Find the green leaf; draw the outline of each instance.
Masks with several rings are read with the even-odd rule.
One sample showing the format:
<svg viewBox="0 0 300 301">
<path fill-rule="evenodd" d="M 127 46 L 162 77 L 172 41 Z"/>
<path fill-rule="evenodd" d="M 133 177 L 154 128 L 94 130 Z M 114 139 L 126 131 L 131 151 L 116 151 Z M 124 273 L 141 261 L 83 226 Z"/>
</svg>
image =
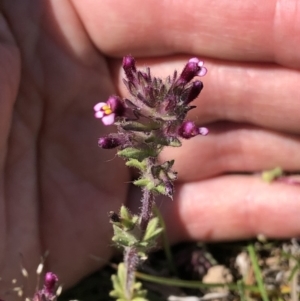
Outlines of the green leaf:
<svg viewBox="0 0 300 301">
<path fill-rule="evenodd" d="M 147 301 L 147 299 L 143 297 L 135 297 L 137 298 L 133 298 L 132 301 Z M 146 293 L 145 294 L 146 296 Z"/>
<path fill-rule="evenodd" d="M 149 247 L 152 247 L 154 244 L 155 246 L 155 240 L 163 231 L 163 229 L 162 228 L 158 228 L 157 230 L 153 232 L 151 236 L 148 238 L 149 244 L 151 244 L 151 246 L 149 245 Z"/>
<path fill-rule="evenodd" d="M 114 290 L 110 292 L 110 294 L 111 296 L 116 298 L 120 296 L 121 294 L 122 296 L 123 290 L 123 289 L 119 279 L 117 275 L 112 275 L 111 279 L 112 281 Z"/>
<path fill-rule="evenodd" d="M 165 195 L 167 195 L 167 192 L 164 184 L 160 184 L 156 186 L 152 189 L 159 193 Z"/>
<path fill-rule="evenodd" d="M 145 171 L 147 167 L 146 162 L 145 164 L 144 160 L 141 162 L 136 159 L 131 159 L 125 163 L 126 165 L 126 166 L 130 167 L 134 167 L 142 171 Z"/>
<path fill-rule="evenodd" d="M 173 181 L 177 179 L 177 172 L 169 171 L 167 174 L 168 178 Z"/>
<path fill-rule="evenodd" d="M 182 144 L 180 140 L 174 137 L 170 138 L 168 140 L 168 145 L 174 147 L 180 147 Z"/>
<path fill-rule="evenodd" d="M 154 157 L 157 155 L 156 150 L 152 148 L 151 150 L 150 148 L 144 149 L 139 149 L 131 147 L 127 147 L 129 148 L 126 148 L 117 152 L 118 155 L 129 159 L 136 159 L 140 161 L 144 160 L 146 158 L 150 157 Z"/>
<path fill-rule="evenodd" d="M 150 180 L 146 178 L 143 178 L 136 180 L 132 183 L 137 186 L 142 186 L 142 187 L 146 186 L 150 184 L 152 184 Z"/>
<path fill-rule="evenodd" d="M 125 290 L 126 272 L 125 267 L 123 263 L 122 263 L 118 265 L 118 268 L 117 275 L 112 275 L 111 279 L 112 281 L 113 287 L 113 291 L 110 292 L 110 296 L 116 298 L 118 299 L 116 300 L 123 300 L 123 301 L 127 300 Z"/>
<path fill-rule="evenodd" d="M 125 265 L 124 263 L 120 263 L 118 266 L 118 274 L 117 272 L 118 278 L 119 280 L 122 285 L 124 285 L 125 288 L 126 278 L 126 273 L 127 275 Z"/>
<path fill-rule="evenodd" d="M 122 229 L 126 231 L 130 230 L 134 227 L 138 220 L 138 216 L 136 215 L 132 215 L 128 209 L 124 206 L 122 205 L 121 209 L 120 210 L 120 217 L 121 221 L 117 223 L 114 223 L 114 225 L 118 226 Z"/>
<path fill-rule="evenodd" d="M 126 286 L 126 276 L 127 278 L 126 268 L 124 263 L 119 263 L 118 268 L 117 275 L 114 275 L 110 278 L 112 279 L 113 289 L 110 293 L 110 296 L 117 299 L 117 301 L 147 301 L 146 297 L 147 291 L 142 289 L 142 284 L 139 282 L 135 282 L 132 287 L 131 294 L 131 296 L 127 297 Z"/>
<path fill-rule="evenodd" d="M 161 165 L 162 168 L 166 170 L 169 170 L 173 165 L 175 161 L 176 160 L 169 160 L 171 161 L 167 161 L 162 164 Z"/>
<path fill-rule="evenodd" d="M 122 204 L 120 211 L 120 216 L 122 219 L 126 219 L 130 220 L 132 217 L 128 209 L 123 205 Z"/>
<path fill-rule="evenodd" d="M 153 182 L 149 181 L 148 185 L 146 187 L 147 191 L 148 189 L 149 191 L 154 190 L 155 186 L 155 184 Z"/>
<path fill-rule="evenodd" d="M 145 241 L 149 241 L 153 239 L 159 235 L 163 230 L 163 228 L 159 227 L 159 220 L 157 217 L 153 217 L 148 224 L 147 228 L 146 229 L 145 234 L 143 238 L 143 242 Z"/>
<path fill-rule="evenodd" d="M 126 231 L 115 225 L 113 225 L 114 235 L 112 239 L 115 242 L 119 245 L 124 247 L 128 246 L 132 246 L 136 244 L 137 244 L 138 241 L 136 237 L 130 232 Z"/>
<path fill-rule="evenodd" d="M 132 121 L 131 122 L 127 122 L 127 123 L 122 125 L 122 128 L 125 130 L 139 131 L 146 132 L 150 132 L 148 131 L 159 129 L 160 126 L 159 123 L 153 123 L 143 124 L 138 122 Z"/>
</svg>

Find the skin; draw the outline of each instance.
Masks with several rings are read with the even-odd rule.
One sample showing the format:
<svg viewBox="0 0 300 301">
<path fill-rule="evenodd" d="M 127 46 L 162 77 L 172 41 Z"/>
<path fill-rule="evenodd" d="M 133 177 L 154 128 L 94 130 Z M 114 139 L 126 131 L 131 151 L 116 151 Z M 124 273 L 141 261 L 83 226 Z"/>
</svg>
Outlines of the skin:
<svg viewBox="0 0 300 301">
<path fill-rule="evenodd" d="M 205 88 L 195 103 L 197 107 L 188 117 L 201 126 L 206 125 L 210 130 L 210 135 L 185 141 L 182 148 L 164 150 L 161 160 L 176 159 L 175 168 L 179 173 L 174 200 L 159 200 L 159 206 L 165 217 L 171 242 L 194 239 L 222 240 L 252 237 L 262 233 L 269 237 L 283 237 L 300 236 L 300 186 L 281 183 L 265 184 L 256 173 L 277 166 L 291 172 L 300 170 L 300 142 L 299 109 L 300 55 L 298 50 L 300 42 L 300 10 L 297 0 L 243 1 L 242 5 L 231 1 L 145 1 L 141 7 L 139 0 L 122 1 L 112 0 L 95 1 L 91 0 L 55 1 L 24 0 L 20 1 L 2 0 L 0 22 L 0 215 L 0 253 L 1 297 L 7 292 L 12 278 L 20 278 L 20 262 L 25 266 L 31 276 L 27 283 L 28 293 L 35 285 L 35 270 L 45 250 L 51 251 L 46 263 L 46 269 L 58 274 L 61 282 L 67 287 L 105 263 L 113 253 L 108 211 L 117 211 L 123 202 L 131 208 L 139 207 L 139 194 L 130 186 L 131 174 L 114 152 L 97 148 L 97 139 L 113 130 L 93 118 L 92 106 L 114 94 L 126 95 L 122 82 L 121 58 L 128 53 L 136 57 L 140 66 L 150 65 L 153 74 L 164 76 L 181 69 L 189 58 L 196 56 L 204 60 L 209 73 L 203 79 Z M 91 255 L 99 257 L 98 261 L 92 260 Z"/>
</svg>

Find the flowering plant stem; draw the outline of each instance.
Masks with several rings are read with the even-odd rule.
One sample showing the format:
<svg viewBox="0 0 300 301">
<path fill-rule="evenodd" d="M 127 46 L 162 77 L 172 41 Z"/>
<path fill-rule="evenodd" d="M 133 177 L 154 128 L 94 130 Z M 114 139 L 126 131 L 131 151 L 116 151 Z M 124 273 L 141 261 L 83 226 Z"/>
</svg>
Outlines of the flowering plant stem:
<svg viewBox="0 0 300 301">
<path fill-rule="evenodd" d="M 94 106 L 95 117 L 101 119 L 104 125 L 116 124 L 118 132 L 99 138 L 99 146 L 105 149 L 119 148 L 117 154 L 126 160 L 126 166 L 138 169 L 140 173 L 140 177 L 132 183 L 137 186 L 141 187 L 143 193 L 141 210 L 139 215 L 132 215 L 126 207 L 122 206 L 119 213 L 111 212 L 111 220 L 114 232 L 113 241 L 124 249 L 124 263 L 119 266 L 118 273 L 112 277 L 114 288 L 110 296 L 123 300 L 145 299 L 145 293 L 140 284 L 135 282 L 135 272 L 139 263 L 147 257 L 147 253 L 155 246 L 157 238 L 163 230 L 159 223 L 159 219 L 152 216 L 154 202 L 157 195 L 163 195 L 173 198 L 174 190 L 174 182 L 177 178 L 177 173 L 172 170 L 174 160 L 159 163 L 158 156 L 165 146 L 180 147 L 182 139 L 189 139 L 199 135 L 206 135 L 209 131 L 204 127 L 198 127 L 194 122 L 185 120 L 188 111 L 195 107 L 189 104 L 200 94 L 204 84 L 198 80 L 192 81 L 197 76 L 204 76 L 206 72 L 203 62 L 196 58 L 189 59 L 179 76 L 176 71 L 164 80 L 152 76 L 148 67 L 145 71 L 137 70 L 134 58 L 126 55 L 123 60 L 123 67 L 126 77 L 123 81 L 131 96 L 130 99 L 122 99 L 117 96 L 112 96 L 105 102 L 100 102 Z"/>
<path fill-rule="evenodd" d="M 142 205 L 140 217 L 140 227 L 142 231 L 145 231 L 149 222 L 150 218 L 151 218 L 151 214 L 154 202 L 154 197 L 152 193 L 148 190 L 145 189 L 143 195 Z"/>
</svg>

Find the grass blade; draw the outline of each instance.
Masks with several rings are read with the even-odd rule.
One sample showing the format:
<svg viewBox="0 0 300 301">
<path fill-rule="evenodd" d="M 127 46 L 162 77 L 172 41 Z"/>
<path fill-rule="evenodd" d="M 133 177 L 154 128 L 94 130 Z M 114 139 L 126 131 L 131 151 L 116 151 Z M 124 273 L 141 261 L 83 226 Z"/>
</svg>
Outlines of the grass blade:
<svg viewBox="0 0 300 301">
<path fill-rule="evenodd" d="M 268 295 L 264 285 L 262 276 L 255 250 L 253 244 L 249 244 L 247 248 L 250 258 L 254 271 L 255 276 L 260 293 L 263 300 L 264 301 L 269 301 Z"/>
</svg>

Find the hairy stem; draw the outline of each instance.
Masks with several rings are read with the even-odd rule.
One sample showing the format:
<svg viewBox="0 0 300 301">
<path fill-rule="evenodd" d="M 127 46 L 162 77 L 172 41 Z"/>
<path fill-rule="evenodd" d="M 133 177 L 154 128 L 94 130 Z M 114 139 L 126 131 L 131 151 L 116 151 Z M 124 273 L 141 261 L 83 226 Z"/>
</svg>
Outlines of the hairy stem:
<svg viewBox="0 0 300 301">
<path fill-rule="evenodd" d="M 127 295 L 127 297 L 130 301 L 131 297 L 133 284 L 134 284 L 135 276 L 136 269 L 139 261 L 137 250 L 133 247 L 127 247 L 125 248 L 124 257 L 124 261 L 126 268 L 126 288 L 125 288 Z"/>
<path fill-rule="evenodd" d="M 154 203 L 154 197 L 152 193 L 148 190 L 146 189 L 145 188 L 143 192 L 142 205 L 140 217 L 140 227 L 142 231 L 145 231 L 152 215 L 152 210 Z"/>
</svg>

